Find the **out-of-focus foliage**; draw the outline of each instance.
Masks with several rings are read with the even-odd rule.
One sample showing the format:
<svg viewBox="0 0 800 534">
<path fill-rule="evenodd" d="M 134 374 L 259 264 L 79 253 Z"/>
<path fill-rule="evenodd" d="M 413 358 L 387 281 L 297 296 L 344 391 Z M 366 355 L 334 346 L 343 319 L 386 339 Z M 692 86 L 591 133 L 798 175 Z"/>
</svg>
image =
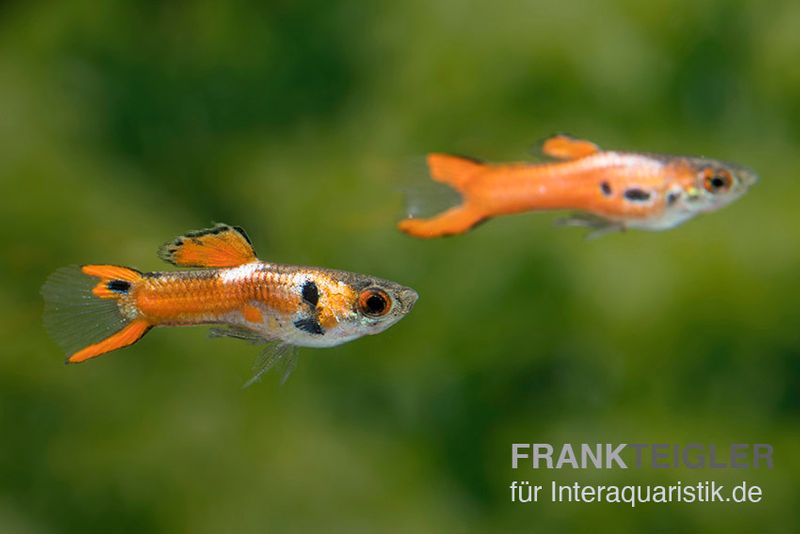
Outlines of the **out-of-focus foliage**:
<svg viewBox="0 0 800 534">
<path fill-rule="evenodd" d="M 340 531 L 585 530 L 605 525 L 642 531 L 781 531 L 798 524 L 800 411 L 800 67 L 800 4 L 792 0 L 770 2 L 670 0 L 455 1 L 7 2 L 0 4 L 0 274 L 0 531 L 160 531 L 171 532 Z M 64 367 L 58 349 L 42 332 L 39 286 L 50 271 L 69 263 L 108 262 L 160 270 L 154 250 L 173 235 L 216 220 L 245 226 L 263 259 L 341 268 L 389 278 L 415 287 L 422 296 L 412 314 L 386 333 L 328 350 L 302 350 L 300 367 L 283 388 L 274 375 L 243 392 L 255 348 L 229 340 L 208 340 L 203 329 L 155 330 L 136 346 L 81 366 Z M 586 242 L 579 231 L 552 228 L 553 214 L 528 214 L 498 219 L 463 237 L 425 242 L 395 232 L 406 188 L 427 181 L 421 162 L 425 151 L 448 151 L 496 160 L 526 159 L 536 141 L 555 131 L 569 131 L 610 148 L 706 155 L 750 165 L 763 179 L 747 196 L 730 207 L 666 233 L 629 233 Z M 772 442 L 776 451 L 775 469 L 757 472 L 648 470 L 511 472 L 510 443 L 515 442 Z M 707 480 L 733 484 L 743 477 L 765 489 L 761 505 L 648 505 L 632 511 L 621 505 L 511 505 L 507 485 L 514 479 L 631 483 Z"/>
</svg>

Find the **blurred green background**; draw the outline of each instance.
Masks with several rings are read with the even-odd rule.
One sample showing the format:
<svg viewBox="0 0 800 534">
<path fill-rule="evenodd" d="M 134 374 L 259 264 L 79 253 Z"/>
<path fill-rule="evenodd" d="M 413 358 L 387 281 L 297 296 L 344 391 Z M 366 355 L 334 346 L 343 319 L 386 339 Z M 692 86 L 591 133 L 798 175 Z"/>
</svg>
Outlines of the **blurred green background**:
<svg viewBox="0 0 800 534">
<path fill-rule="evenodd" d="M 114 531 L 119 532 L 391 531 L 614 530 L 783 532 L 800 525 L 800 328 L 800 178 L 800 5 L 797 1 L 459 1 L 3 2 L 0 6 L 0 320 L 0 532 Z M 163 269 L 154 252 L 162 241 L 216 220 L 245 226 L 263 259 L 365 272 L 413 286 L 422 296 L 412 314 L 386 333 L 327 350 L 302 350 L 299 368 L 282 388 L 275 374 L 242 391 L 258 349 L 234 340 L 209 340 L 203 328 L 154 331 L 136 346 L 81 366 L 64 367 L 60 349 L 42 332 L 39 287 L 49 272 L 62 265 L 87 262 L 127 264 L 144 270 Z M 747 196 L 729 207 L 665 233 L 632 232 L 586 242 L 581 231 L 552 227 L 555 214 L 526 214 L 498 219 L 461 238 L 418 242 L 395 231 L 407 187 L 428 181 L 421 160 L 428 151 L 449 151 L 497 161 L 528 159 L 536 140 L 564 130 L 611 148 L 713 156 L 752 166 L 763 179 Z M 750 472 L 650 470 L 553 472 L 509 469 L 511 442 L 772 443 L 776 468 Z M 507 485 L 514 480 L 601 483 L 752 482 L 765 490 L 760 505 L 623 505 L 511 504 Z"/>
</svg>

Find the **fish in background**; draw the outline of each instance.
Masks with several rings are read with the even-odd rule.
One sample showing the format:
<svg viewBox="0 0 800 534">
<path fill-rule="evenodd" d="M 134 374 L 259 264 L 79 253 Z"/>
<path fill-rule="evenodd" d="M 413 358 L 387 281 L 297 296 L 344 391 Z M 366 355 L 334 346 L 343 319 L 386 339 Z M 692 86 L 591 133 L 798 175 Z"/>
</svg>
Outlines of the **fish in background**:
<svg viewBox="0 0 800 534">
<path fill-rule="evenodd" d="M 462 203 L 430 218 L 408 218 L 397 223 L 400 230 L 419 239 L 462 234 L 492 217 L 529 211 L 556 210 L 575 210 L 575 215 L 560 221 L 562 225 L 591 227 L 594 235 L 631 228 L 653 231 L 671 229 L 699 214 L 717 210 L 742 196 L 759 178 L 754 172 L 738 165 L 704 158 L 602 150 L 592 142 L 560 134 L 547 139 L 542 146 L 543 154 L 556 160 L 551 162 L 494 164 L 456 156 L 435 153 L 428 156 L 428 166 L 433 180 L 447 184 L 462 195 Z"/>
<path fill-rule="evenodd" d="M 160 258 L 176 266 L 200 268 L 182 271 L 143 273 L 128 267 L 89 264 L 61 268 L 49 276 L 41 291 L 45 301 L 44 322 L 49 335 L 67 351 L 67 363 L 79 363 L 135 343 L 154 327 L 169 326 L 220 325 L 212 331 L 212 336 L 227 336 L 270 345 L 264 352 L 258 371 L 248 385 L 281 360 L 286 366 L 284 381 L 297 362 L 293 347 L 332 347 L 363 336 L 383 332 L 410 312 L 419 296 L 414 290 L 395 283 L 370 276 L 322 268 L 275 264 L 258 260 L 247 234 L 240 227 L 218 224 L 212 228 L 187 233 L 163 245 L 159 251 Z"/>
</svg>

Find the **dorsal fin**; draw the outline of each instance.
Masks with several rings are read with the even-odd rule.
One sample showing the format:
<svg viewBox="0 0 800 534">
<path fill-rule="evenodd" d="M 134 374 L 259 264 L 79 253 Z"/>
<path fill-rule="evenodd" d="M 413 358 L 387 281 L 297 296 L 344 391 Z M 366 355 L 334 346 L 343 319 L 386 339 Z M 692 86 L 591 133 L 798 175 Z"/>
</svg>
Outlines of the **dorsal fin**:
<svg viewBox="0 0 800 534">
<path fill-rule="evenodd" d="M 159 257 L 165 261 L 181 267 L 233 267 L 252 262 L 257 260 L 253 247 L 246 233 L 242 228 L 225 224 L 217 224 L 212 228 L 189 232 L 161 246 L 158 252 Z"/>
<path fill-rule="evenodd" d="M 554 158 L 565 160 L 576 159 L 592 155 L 600 152 L 600 148 L 596 144 L 586 140 L 578 139 L 566 134 L 557 134 L 547 139 L 543 142 L 541 150 L 544 155 Z"/>
</svg>

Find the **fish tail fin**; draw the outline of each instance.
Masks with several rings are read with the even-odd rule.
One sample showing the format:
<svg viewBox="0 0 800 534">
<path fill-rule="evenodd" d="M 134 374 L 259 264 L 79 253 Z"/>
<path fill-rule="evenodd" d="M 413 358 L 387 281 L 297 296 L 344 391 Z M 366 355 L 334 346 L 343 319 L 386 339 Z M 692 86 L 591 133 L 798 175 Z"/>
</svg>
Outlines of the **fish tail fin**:
<svg viewBox="0 0 800 534">
<path fill-rule="evenodd" d="M 486 215 L 471 202 L 469 186 L 472 181 L 485 167 L 483 163 L 467 158 L 444 154 L 435 153 L 428 155 L 427 159 L 430 175 L 435 181 L 449 185 L 461 195 L 462 199 L 460 204 L 430 218 L 409 218 L 398 222 L 398 229 L 410 235 L 421 238 L 430 238 L 464 233 L 486 219 Z"/>
<path fill-rule="evenodd" d="M 448 185 L 452 187 L 462 194 L 466 194 L 465 189 L 467 185 L 475 175 L 485 168 L 484 164 L 476 160 L 464 157 L 438 153 L 428 154 L 427 161 L 431 176 L 434 180 Z"/>
<path fill-rule="evenodd" d="M 397 226 L 399 230 L 412 236 L 425 239 L 461 234 L 476 226 L 487 218 L 482 212 L 467 205 L 461 205 L 449 209 L 442 213 L 433 217 L 425 219 L 413 218 L 401 220 Z"/>
<path fill-rule="evenodd" d="M 111 351 L 131 345 L 140 339 L 153 326 L 145 319 L 140 317 L 129 296 L 132 288 L 143 276 L 134 269 L 110 265 L 85 265 L 64 267 L 52 273 L 42 287 L 41 292 L 45 302 L 44 313 L 44 324 L 49 336 L 67 352 L 66 363 L 79 363 Z"/>
</svg>

